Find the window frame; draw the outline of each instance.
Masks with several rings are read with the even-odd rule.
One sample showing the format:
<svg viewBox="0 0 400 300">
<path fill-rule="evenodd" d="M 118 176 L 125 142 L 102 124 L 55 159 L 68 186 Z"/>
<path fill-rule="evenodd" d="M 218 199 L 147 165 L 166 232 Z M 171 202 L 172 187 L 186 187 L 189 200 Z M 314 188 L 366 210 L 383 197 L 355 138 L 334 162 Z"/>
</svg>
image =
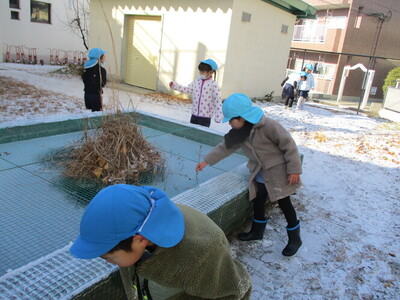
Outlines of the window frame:
<svg viewBox="0 0 400 300">
<path fill-rule="evenodd" d="M 31 7 L 31 22 L 46 24 L 51 24 L 51 3 L 40 1 L 35 0 L 31 0 L 30 3 Z M 47 5 L 48 13 L 48 18 L 47 20 L 35 18 L 32 17 L 33 15 L 33 11 L 35 7 L 34 8 L 34 4 L 45 5 Z M 39 10 L 40 12 L 40 9 Z"/>
<path fill-rule="evenodd" d="M 20 9 L 20 0 L 14 0 L 16 3 L 17 4 L 13 4 L 12 1 L 12 0 L 9 0 L 9 8 L 18 9 Z"/>
<path fill-rule="evenodd" d="M 19 13 L 19 11 L 10 10 L 12 11 L 10 11 L 11 13 L 11 20 L 20 20 Z M 17 18 L 14 18 L 13 15 L 15 16 L 16 13 Z"/>
</svg>

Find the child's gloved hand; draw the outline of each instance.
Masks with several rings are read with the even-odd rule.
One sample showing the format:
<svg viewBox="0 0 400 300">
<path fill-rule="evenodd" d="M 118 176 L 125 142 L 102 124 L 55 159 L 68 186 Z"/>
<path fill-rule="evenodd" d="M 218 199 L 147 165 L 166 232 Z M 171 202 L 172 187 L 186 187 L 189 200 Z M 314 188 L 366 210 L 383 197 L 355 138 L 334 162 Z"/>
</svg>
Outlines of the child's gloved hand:
<svg viewBox="0 0 400 300">
<path fill-rule="evenodd" d="M 198 163 L 195 168 L 196 172 L 201 171 L 202 171 L 202 170 L 205 166 L 206 168 L 207 162 L 203 161 L 203 162 Z"/>
<path fill-rule="evenodd" d="M 169 87 L 172 87 L 173 86 L 173 82 L 172 80 L 169 84 Z"/>
</svg>

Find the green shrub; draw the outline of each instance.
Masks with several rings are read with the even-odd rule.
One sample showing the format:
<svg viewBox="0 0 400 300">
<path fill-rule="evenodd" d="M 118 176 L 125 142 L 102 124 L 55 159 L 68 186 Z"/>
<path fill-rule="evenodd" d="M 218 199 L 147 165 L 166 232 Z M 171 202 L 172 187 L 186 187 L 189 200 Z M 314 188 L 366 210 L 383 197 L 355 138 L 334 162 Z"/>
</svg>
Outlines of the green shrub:
<svg viewBox="0 0 400 300">
<path fill-rule="evenodd" d="M 400 79 L 400 66 L 398 67 L 397 67 L 388 72 L 388 74 L 384 82 L 384 84 L 382 88 L 384 96 L 384 99 L 386 96 L 387 88 L 390 87 L 394 87 L 396 84 L 396 80 L 399 79 Z"/>
<path fill-rule="evenodd" d="M 274 91 L 271 91 L 271 92 L 267 94 L 263 97 L 255 97 L 251 98 L 252 102 L 258 102 L 256 101 L 264 103 L 265 102 L 269 102 L 273 101 L 273 97 Z"/>
<path fill-rule="evenodd" d="M 84 69 L 83 64 L 79 64 L 77 65 L 70 63 L 54 71 L 52 71 L 52 73 L 63 74 L 77 76 L 81 77 Z"/>
</svg>

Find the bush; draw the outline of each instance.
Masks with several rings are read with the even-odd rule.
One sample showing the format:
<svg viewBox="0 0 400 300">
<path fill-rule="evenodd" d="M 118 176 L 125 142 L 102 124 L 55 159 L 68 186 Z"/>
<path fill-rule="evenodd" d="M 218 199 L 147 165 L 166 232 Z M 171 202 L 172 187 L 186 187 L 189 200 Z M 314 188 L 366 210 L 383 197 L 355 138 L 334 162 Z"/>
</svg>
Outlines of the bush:
<svg viewBox="0 0 400 300">
<path fill-rule="evenodd" d="M 83 64 L 73 64 L 71 63 L 66 65 L 61 68 L 54 71 L 52 71 L 52 73 L 63 74 L 77 76 L 81 77 L 84 69 Z"/>
<path fill-rule="evenodd" d="M 390 87 L 394 87 L 396 84 L 396 80 L 399 79 L 400 79 L 400 66 L 398 67 L 397 67 L 388 72 L 388 74 L 384 82 L 384 84 L 382 88 L 384 96 L 384 99 L 386 96 L 387 88 Z"/>
<path fill-rule="evenodd" d="M 263 97 L 255 97 L 251 98 L 252 102 L 258 102 L 256 101 L 264 103 L 265 102 L 271 102 L 273 101 L 273 97 L 274 91 L 271 91 L 271 92 L 267 94 Z"/>
</svg>

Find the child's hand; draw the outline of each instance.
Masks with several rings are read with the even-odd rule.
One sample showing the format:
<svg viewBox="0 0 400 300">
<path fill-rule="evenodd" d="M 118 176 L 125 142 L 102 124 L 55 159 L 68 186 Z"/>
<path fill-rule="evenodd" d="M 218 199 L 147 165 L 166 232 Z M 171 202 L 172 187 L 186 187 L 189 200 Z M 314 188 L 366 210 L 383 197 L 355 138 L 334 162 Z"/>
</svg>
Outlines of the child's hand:
<svg viewBox="0 0 400 300">
<path fill-rule="evenodd" d="M 202 170 L 205 166 L 206 168 L 207 162 L 203 161 L 203 162 L 198 163 L 195 168 L 196 172 L 201 171 L 202 171 Z"/>
<path fill-rule="evenodd" d="M 169 84 L 169 87 L 172 87 L 173 86 L 173 82 L 172 80 Z"/>
<path fill-rule="evenodd" d="M 300 182 L 300 175 L 298 174 L 290 174 L 288 175 L 288 179 L 289 185 L 291 185 L 296 184 Z"/>
</svg>

